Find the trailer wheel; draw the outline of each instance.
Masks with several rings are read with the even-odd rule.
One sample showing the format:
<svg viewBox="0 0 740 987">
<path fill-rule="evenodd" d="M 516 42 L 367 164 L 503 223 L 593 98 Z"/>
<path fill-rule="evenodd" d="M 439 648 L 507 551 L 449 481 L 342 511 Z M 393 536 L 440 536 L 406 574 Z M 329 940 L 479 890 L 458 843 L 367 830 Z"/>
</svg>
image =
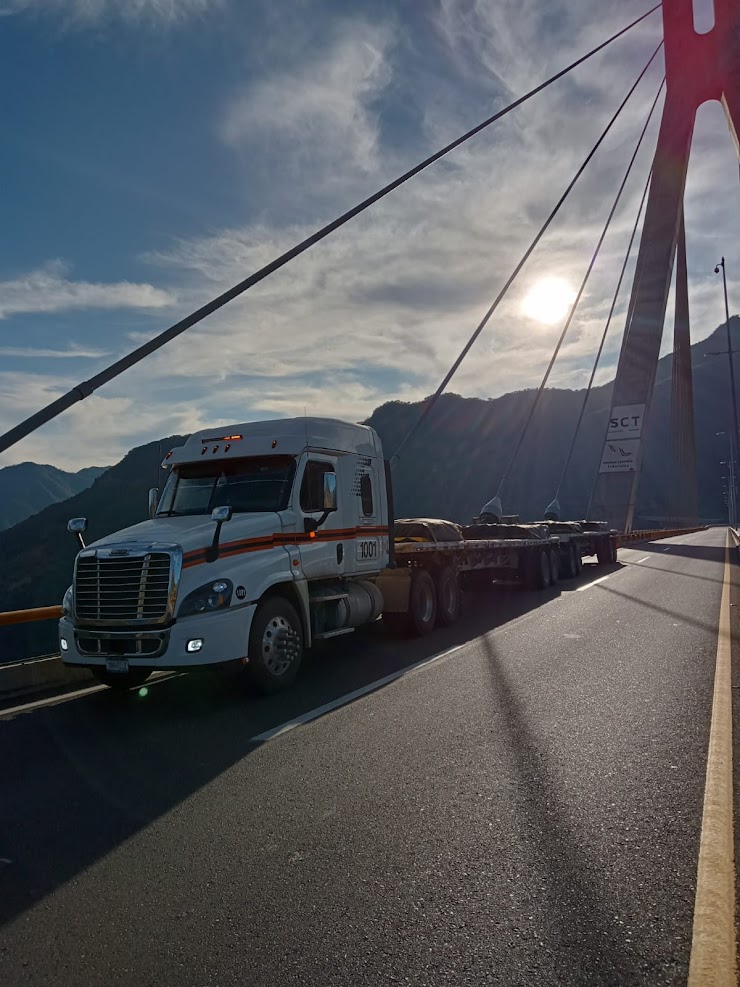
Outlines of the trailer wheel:
<svg viewBox="0 0 740 987">
<path fill-rule="evenodd" d="M 436 622 L 437 612 L 437 598 L 433 579 L 426 570 L 419 569 L 413 571 L 409 593 L 409 606 L 408 611 L 400 613 L 388 613 L 383 615 L 384 623 L 393 634 L 404 636 L 425 636 L 433 630 Z"/>
<path fill-rule="evenodd" d="M 277 692 L 290 686 L 296 678 L 303 656 L 303 632 L 300 619 L 293 605 L 287 600 L 277 595 L 265 598 L 255 613 L 250 629 L 247 674 L 258 690 L 266 694 Z"/>
<path fill-rule="evenodd" d="M 574 555 L 575 568 L 574 569 L 574 575 L 577 577 L 581 575 L 583 570 L 583 563 L 580 548 L 574 545 L 573 547 Z"/>
<path fill-rule="evenodd" d="M 461 592 L 458 574 L 454 568 L 449 566 L 440 569 L 436 575 L 436 590 L 437 610 L 436 623 L 440 626 L 450 626 L 457 622 L 460 616 L 461 608 Z"/>
<path fill-rule="evenodd" d="M 529 588 L 538 590 L 547 589 L 551 584 L 551 566 L 549 552 L 545 549 L 541 549 L 532 551 L 529 558 L 529 573 L 528 584 Z"/>
<path fill-rule="evenodd" d="M 612 551 L 611 538 L 601 538 L 597 544 L 597 560 L 600 565 L 608 564 L 613 561 L 612 558 Z"/>
<path fill-rule="evenodd" d="M 560 568 L 559 551 L 554 548 L 550 550 L 550 563 L 551 585 L 555 585 L 559 581 Z"/>
<path fill-rule="evenodd" d="M 140 686 L 147 680 L 154 670 L 150 668 L 137 668 L 131 669 L 126 673 L 116 673 L 108 672 L 106 668 L 99 666 L 91 666 L 90 670 L 97 681 L 119 693 Z"/>
<path fill-rule="evenodd" d="M 576 551 L 573 542 L 569 542 L 567 546 L 564 554 L 561 558 L 562 565 L 561 570 L 561 577 L 566 579 L 573 578 L 576 574 Z"/>
</svg>

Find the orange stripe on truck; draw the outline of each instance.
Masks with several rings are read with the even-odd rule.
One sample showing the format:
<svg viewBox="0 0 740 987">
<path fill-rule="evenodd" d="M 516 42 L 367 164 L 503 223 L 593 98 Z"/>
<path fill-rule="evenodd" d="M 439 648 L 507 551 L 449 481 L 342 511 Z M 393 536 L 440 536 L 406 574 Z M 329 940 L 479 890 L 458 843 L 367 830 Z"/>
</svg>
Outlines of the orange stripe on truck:
<svg viewBox="0 0 740 987">
<path fill-rule="evenodd" d="M 309 533 L 289 532 L 277 532 L 270 535 L 224 542 L 219 545 L 219 557 L 232 557 L 236 555 L 268 550 L 278 547 L 307 544 L 318 542 L 330 542 L 365 536 L 388 535 L 388 528 L 381 526 L 357 527 L 342 529 L 317 530 L 313 538 Z M 209 546 L 186 553 L 183 558 L 183 568 L 188 568 L 205 563 L 207 550 Z"/>
</svg>

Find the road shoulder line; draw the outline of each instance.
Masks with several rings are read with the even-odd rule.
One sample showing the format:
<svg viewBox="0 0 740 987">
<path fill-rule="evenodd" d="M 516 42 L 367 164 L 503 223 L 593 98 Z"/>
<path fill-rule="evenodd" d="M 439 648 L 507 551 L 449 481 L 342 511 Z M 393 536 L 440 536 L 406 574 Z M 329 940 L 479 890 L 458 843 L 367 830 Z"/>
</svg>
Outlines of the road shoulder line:
<svg viewBox="0 0 740 987">
<path fill-rule="evenodd" d="M 733 816 L 731 639 L 730 620 L 731 569 L 728 534 L 725 549 L 724 579 L 721 599 L 713 699 L 697 877 L 697 884 L 688 983 L 689 987 L 705 987 L 710 984 L 719 987 L 735 987 L 736 978 L 735 883 Z"/>
</svg>

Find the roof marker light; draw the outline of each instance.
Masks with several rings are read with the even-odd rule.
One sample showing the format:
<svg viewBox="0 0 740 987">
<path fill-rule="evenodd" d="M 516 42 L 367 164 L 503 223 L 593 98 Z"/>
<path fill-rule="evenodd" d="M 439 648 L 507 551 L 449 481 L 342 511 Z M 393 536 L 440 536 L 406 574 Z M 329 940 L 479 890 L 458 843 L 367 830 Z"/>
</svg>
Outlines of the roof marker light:
<svg viewBox="0 0 740 987">
<path fill-rule="evenodd" d="M 224 452 L 229 452 L 227 451 L 231 448 L 231 444 L 229 443 L 228 443 L 224 446 Z"/>
<path fill-rule="evenodd" d="M 235 441 L 240 440 L 242 439 L 242 435 L 231 435 L 223 437 L 224 441 Z"/>
<path fill-rule="evenodd" d="M 277 440 L 273 438 L 271 446 L 273 449 L 276 448 L 277 444 Z"/>
<path fill-rule="evenodd" d="M 213 455 L 214 454 L 218 451 L 219 447 L 218 445 L 215 445 L 212 450 Z"/>
</svg>

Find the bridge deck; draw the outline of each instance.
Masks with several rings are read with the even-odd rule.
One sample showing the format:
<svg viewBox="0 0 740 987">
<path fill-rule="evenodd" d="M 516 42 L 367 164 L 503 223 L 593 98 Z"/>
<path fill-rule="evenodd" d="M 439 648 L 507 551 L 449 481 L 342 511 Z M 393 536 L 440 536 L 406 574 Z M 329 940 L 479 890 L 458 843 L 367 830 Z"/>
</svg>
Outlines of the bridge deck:
<svg viewBox="0 0 740 987">
<path fill-rule="evenodd" d="M 537 596 L 512 590 L 476 595 L 463 623 L 426 640 L 400 644 L 385 639 L 379 627 L 326 645 L 310 660 L 294 693 L 265 700 L 240 696 L 215 675 L 188 675 L 153 684 L 146 698 L 97 692 L 0 716 L 0 910 L 3 914 L 0 981 L 15 984 L 369 984 L 684 984 L 687 976 L 723 570 L 725 530 L 717 529 L 619 551 L 619 563 Z M 386 676 L 386 685 L 286 733 L 275 729 Z"/>
</svg>

